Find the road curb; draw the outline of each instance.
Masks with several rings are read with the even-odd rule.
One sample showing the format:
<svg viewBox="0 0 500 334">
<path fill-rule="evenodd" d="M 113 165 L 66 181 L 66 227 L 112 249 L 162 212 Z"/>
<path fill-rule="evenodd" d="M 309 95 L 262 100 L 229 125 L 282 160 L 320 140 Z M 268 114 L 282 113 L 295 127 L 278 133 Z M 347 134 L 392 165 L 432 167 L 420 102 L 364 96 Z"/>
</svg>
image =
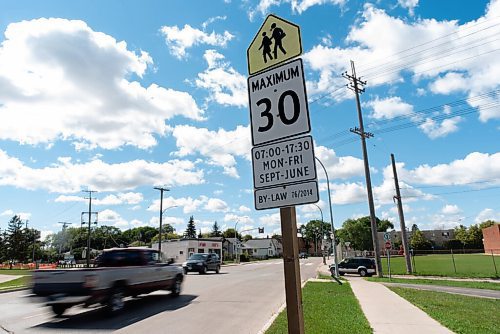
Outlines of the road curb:
<svg viewBox="0 0 500 334">
<path fill-rule="evenodd" d="M 0 294 L 6 293 L 19 291 L 31 289 L 29 287 L 25 286 L 26 287 L 22 287 L 11 289 L 0 290 Z"/>
</svg>

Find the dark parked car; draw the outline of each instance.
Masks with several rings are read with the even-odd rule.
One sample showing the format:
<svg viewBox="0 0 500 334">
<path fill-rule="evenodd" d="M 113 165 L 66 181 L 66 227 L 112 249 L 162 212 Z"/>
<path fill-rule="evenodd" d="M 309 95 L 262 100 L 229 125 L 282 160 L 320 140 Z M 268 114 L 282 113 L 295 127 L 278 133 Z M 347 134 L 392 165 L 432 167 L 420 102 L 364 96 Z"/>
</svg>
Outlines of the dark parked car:
<svg viewBox="0 0 500 334">
<path fill-rule="evenodd" d="M 220 272 L 221 262 L 218 255 L 214 253 L 197 253 L 192 255 L 187 261 L 182 264 L 185 275 L 189 272 L 197 272 L 201 274 L 205 274 L 209 271 L 214 271 L 218 274 Z"/>
<path fill-rule="evenodd" d="M 306 259 L 308 258 L 308 254 L 306 252 L 303 252 L 299 253 L 299 258 L 303 258 Z"/>
<path fill-rule="evenodd" d="M 371 276 L 376 273 L 375 263 L 374 259 L 362 257 L 353 257 L 351 258 L 347 258 L 343 260 L 339 263 L 339 275 L 343 275 L 347 273 L 358 274 L 363 277 L 367 276 Z M 332 276 L 335 272 L 335 266 L 333 263 L 330 267 L 330 269 Z"/>
</svg>

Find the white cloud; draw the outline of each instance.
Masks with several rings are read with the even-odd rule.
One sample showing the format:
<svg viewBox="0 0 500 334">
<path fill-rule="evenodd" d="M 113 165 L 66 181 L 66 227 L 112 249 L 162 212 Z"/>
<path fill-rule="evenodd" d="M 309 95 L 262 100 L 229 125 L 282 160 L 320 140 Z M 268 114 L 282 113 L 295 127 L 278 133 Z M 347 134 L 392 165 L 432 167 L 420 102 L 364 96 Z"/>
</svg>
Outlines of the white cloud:
<svg viewBox="0 0 500 334">
<path fill-rule="evenodd" d="M 360 183 L 343 183 L 341 184 L 335 184 L 331 185 L 331 189 L 332 193 L 331 197 L 332 199 L 332 204 L 343 205 L 348 204 L 359 203 L 367 200 L 366 189 L 364 185 Z"/>
<path fill-rule="evenodd" d="M 210 33 L 194 28 L 187 24 L 182 29 L 177 26 L 162 26 L 160 30 L 165 37 L 165 41 L 169 49 L 170 53 L 179 59 L 183 59 L 187 56 L 186 49 L 190 48 L 197 45 L 202 44 L 225 47 L 229 41 L 231 41 L 235 36 L 227 31 L 221 34 L 218 34 L 213 31 Z M 209 20 L 202 25 L 204 30 L 209 23 L 214 22 Z"/>
<path fill-rule="evenodd" d="M 496 79 L 500 74 L 500 58 L 497 51 L 500 47 L 497 31 L 492 28 L 500 13 L 500 0 L 492 0 L 488 6 L 485 15 L 474 21 L 467 22 L 461 25 L 456 20 L 448 21 L 440 21 L 433 19 L 419 19 L 408 21 L 388 15 L 385 11 L 377 8 L 372 4 L 365 4 L 361 19 L 351 29 L 344 43 L 345 47 L 329 47 L 318 44 L 303 56 L 310 69 L 319 72 L 319 79 L 308 84 L 309 94 L 324 93 L 345 84 L 345 80 L 336 74 L 346 71 L 350 59 L 357 61 L 357 73 L 372 86 L 384 84 L 394 84 L 403 81 L 406 74 L 413 75 L 413 83 L 418 84 L 421 79 L 427 79 L 431 82 L 430 87 L 433 92 L 446 94 L 462 91 L 470 97 L 498 89 L 500 84 Z M 484 122 L 500 118 L 500 109 L 488 107 L 488 103 L 500 102 L 500 95 L 497 91 L 486 99 L 467 101 L 471 106 L 478 107 L 480 120 Z M 409 9 L 413 9 L 416 2 L 405 1 L 403 4 Z M 330 98 L 338 100 L 346 98 L 345 94 L 341 95 L 337 94 Z M 358 62 L 363 59 L 372 59 L 363 65 Z M 380 38 L 380 31 L 384 31 L 384 38 Z"/>
<path fill-rule="evenodd" d="M 343 7 L 348 0 L 260 0 L 256 7 L 250 9 L 249 14 L 250 19 L 253 19 L 256 14 L 259 13 L 263 16 L 268 14 L 270 8 L 274 6 L 279 6 L 285 3 L 289 3 L 293 12 L 300 14 L 308 9 L 313 6 L 328 4 L 337 5 Z"/>
<path fill-rule="evenodd" d="M 122 163 L 109 164 L 100 160 L 95 160 L 84 163 L 73 163 L 70 158 L 59 158 L 58 162 L 53 164 L 49 167 L 33 168 L 27 166 L 17 158 L 11 157 L 4 151 L 0 150 L 0 185 L 9 185 L 25 189 L 34 190 L 42 189 L 50 192 L 69 193 L 79 192 L 83 188 L 89 187 L 101 191 L 120 191 L 133 189 L 141 186 L 155 184 L 183 185 L 203 183 L 203 171 L 196 169 L 196 165 L 192 161 L 174 160 L 162 163 L 155 163 L 142 160 L 134 160 Z"/>
<path fill-rule="evenodd" d="M 6 210 L 1 213 L 0 212 L 0 216 L 12 216 L 14 215 L 14 211 L 9 209 Z"/>
<path fill-rule="evenodd" d="M 410 16 L 413 16 L 415 8 L 418 6 L 419 0 L 398 0 L 398 2 L 399 6 L 404 7 L 402 8 L 408 9 Z"/>
<path fill-rule="evenodd" d="M 408 115 L 413 112 L 413 106 L 401 100 L 401 98 L 395 96 L 379 99 L 381 98 L 377 97 L 375 99 L 365 103 L 366 106 L 371 108 L 374 112 L 369 116 L 377 120 L 384 119 L 391 119 L 395 117 Z"/>
<path fill-rule="evenodd" d="M 99 212 L 98 217 L 99 221 L 104 222 L 113 222 L 118 220 L 121 218 L 119 214 L 118 213 L 114 211 L 109 209 L 105 209 L 105 210 Z"/>
<path fill-rule="evenodd" d="M 419 127 L 430 139 L 434 139 L 447 136 L 449 134 L 458 131 L 458 124 L 464 120 L 461 116 L 456 116 L 451 118 L 445 119 L 440 123 L 428 117 L 423 124 L 419 125 Z"/>
<path fill-rule="evenodd" d="M 253 219 L 248 216 L 243 216 L 232 213 L 228 213 L 227 215 L 226 213 L 223 219 L 224 222 L 229 223 L 235 224 L 236 223 L 238 222 L 238 226 L 242 227 L 241 226 L 241 224 L 253 224 Z M 234 228 L 234 225 L 232 226 L 230 225 L 228 226 Z"/>
<path fill-rule="evenodd" d="M 163 208 L 164 210 L 169 208 L 173 209 L 175 207 L 182 207 L 184 213 L 189 214 L 197 211 L 201 208 L 210 212 L 226 212 L 229 208 L 226 202 L 220 199 L 216 198 L 209 198 L 203 195 L 198 198 L 186 197 L 175 198 L 173 197 L 168 197 L 163 199 Z M 154 200 L 147 210 L 156 212 L 159 211 L 160 204 L 160 200 Z"/>
<path fill-rule="evenodd" d="M 216 198 L 210 198 L 204 208 L 209 211 L 212 212 L 224 212 L 228 211 L 229 208 L 227 203 L 224 201 L 220 199 Z"/>
<path fill-rule="evenodd" d="M 487 208 L 483 210 L 476 216 L 475 221 L 476 225 L 477 224 L 481 223 L 487 220 L 494 220 L 492 221 L 500 222 L 500 211 L 491 209 L 492 208 Z"/>
<path fill-rule="evenodd" d="M 495 153 L 491 154 L 476 152 L 472 152 L 463 159 L 455 160 L 447 164 L 439 164 L 432 166 L 425 164 L 418 167 L 412 170 L 406 170 L 403 164 L 399 164 L 398 171 L 401 180 L 407 183 L 418 184 L 441 185 L 466 185 L 471 183 L 482 182 L 475 185 L 476 188 L 500 184 L 500 153 Z M 484 181 L 489 181 L 485 184 Z"/>
<path fill-rule="evenodd" d="M 364 169 L 363 160 L 350 156 L 338 157 L 333 149 L 322 146 L 315 146 L 315 155 L 324 165 L 327 171 L 330 180 L 339 179 L 346 179 L 351 177 L 364 175 Z M 319 163 L 317 163 L 317 175 L 320 180 L 325 179 L 324 171 Z"/>
<path fill-rule="evenodd" d="M 176 144 L 179 150 L 174 154 L 181 157 L 198 153 L 206 157 L 209 164 L 223 167 L 225 174 L 237 178 L 239 177 L 236 167 L 236 161 L 235 156 L 240 156 L 250 161 L 251 144 L 249 126 L 239 126 L 233 131 L 228 131 L 222 128 L 217 131 L 211 131 L 205 128 L 198 128 L 186 125 L 182 125 L 174 128 L 172 135 L 176 138 Z"/>
<path fill-rule="evenodd" d="M 57 140 L 71 140 L 77 149 L 89 149 L 97 147 L 113 149 L 128 145 L 144 149 L 157 145 L 155 135 L 165 136 L 170 128 L 164 122 L 176 115 L 198 120 L 203 119 L 203 112 L 189 94 L 152 84 L 148 87 L 142 87 L 140 83 L 129 79 L 143 76 L 153 60 L 145 51 L 136 52 L 127 50 L 127 44 L 101 32 L 95 32 L 82 21 L 50 18 L 40 19 L 9 24 L 5 32 L 5 38 L 0 47 L 0 139 L 17 141 L 24 144 L 44 144 L 50 147 Z"/>
<path fill-rule="evenodd" d="M 455 215 L 463 211 L 456 205 L 452 205 L 446 204 L 441 210 L 442 213 L 446 215 Z"/>
<path fill-rule="evenodd" d="M 115 195 L 113 194 L 108 195 L 101 199 L 97 198 L 92 202 L 96 205 L 112 205 L 131 204 L 131 205 L 140 203 L 143 199 L 142 193 L 127 192 L 129 193 L 119 193 Z M 81 196 L 67 195 L 59 195 L 55 200 L 55 202 L 85 202 L 88 201 Z"/>
<path fill-rule="evenodd" d="M 251 210 L 251 209 L 243 205 L 241 205 L 238 209 L 238 211 L 243 213 L 246 212 L 250 212 Z"/>
<path fill-rule="evenodd" d="M 208 100 L 210 101 L 214 101 L 219 104 L 227 106 L 234 106 L 242 108 L 247 106 L 248 102 L 246 77 L 241 74 L 232 67 L 228 63 L 224 61 L 225 57 L 221 54 L 214 50 L 207 50 L 204 55 L 204 57 L 208 64 L 208 68 L 203 72 L 199 73 L 197 78 L 193 83 L 198 87 L 208 90 L 210 94 Z"/>
<path fill-rule="evenodd" d="M 265 225 L 269 226 L 278 225 L 278 227 L 281 223 L 280 213 L 275 213 L 273 214 L 267 214 L 263 216 L 259 217 L 259 223 Z"/>
</svg>

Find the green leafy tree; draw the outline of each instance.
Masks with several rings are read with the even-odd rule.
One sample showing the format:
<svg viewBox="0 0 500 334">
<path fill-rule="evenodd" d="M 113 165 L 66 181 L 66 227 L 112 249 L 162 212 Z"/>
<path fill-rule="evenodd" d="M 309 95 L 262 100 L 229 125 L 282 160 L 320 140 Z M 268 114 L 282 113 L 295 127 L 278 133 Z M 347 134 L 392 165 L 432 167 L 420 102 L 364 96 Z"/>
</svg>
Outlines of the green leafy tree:
<svg viewBox="0 0 500 334">
<path fill-rule="evenodd" d="M 416 250 L 430 249 L 432 246 L 431 242 L 427 240 L 422 232 L 418 229 L 416 229 L 412 234 L 410 241 L 410 247 Z"/>
<path fill-rule="evenodd" d="M 195 224 L 193 216 L 191 216 L 188 222 L 186 230 L 184 234 L 185 237 L 188 238 L 193 238 L 193 239 L 197 237 L 197 233 Z"/>
<path fill-rule="evenodd" d="M 253 239 L 252 235 L 246 234 L 248 235 L 243 236 L 243 241 L 246 242 L 249 240 L 252 240 Z"/>
<path fill-rule="evenodd" d="M 233 228 L 227 228 L 223 233 L 223 237 L 226 238 L 234 238 L 236 237 L 241 240 L 241 235 L 239 233 L 235 232 L 235 229 Z"/>
<path fill-rule="evenodd" d="M 338 238 L 351 243 L 351 247 L 357 250 L 373 250 L 373 245 L 371 231 L 371 221 L 369 215 L 361 218 L 355 219 L 349 219 L 344 222 L 341 229 L 337 231 Z M 384 232 L 389 229 L 393 229 L 394 225 L 390 221 L 386 220 L 381 220 L 376 217 L 377 232 Z"/>
<path fill-rule="evenodd" d="M 222 233 L 218 224 L 217 221 L 215 221 L 212 227 L 212 229 L 210 235 L 212 237 L 221 237 L 222 235 Z"/>
<path fill-rule="evenodd" d="M 479 224 L 479 227 L 482 231 L 482 229 L 490 227 L 496 224 L 497 224 L 499 223 L 492 220 L 487 220 Z"/>
</svg>

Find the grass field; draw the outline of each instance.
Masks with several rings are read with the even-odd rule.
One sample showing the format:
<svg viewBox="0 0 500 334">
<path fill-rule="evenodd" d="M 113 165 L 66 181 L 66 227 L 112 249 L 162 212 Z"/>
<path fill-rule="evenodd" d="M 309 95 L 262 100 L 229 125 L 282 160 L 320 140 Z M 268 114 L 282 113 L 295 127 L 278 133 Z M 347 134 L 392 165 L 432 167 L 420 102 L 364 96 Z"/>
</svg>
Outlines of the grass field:
<svg viewBox="0 0 500 334">
<path fill-rule="evenodd" d="M 392 278 L 393 279 L 385 278 L 371 277 L 366 280 L 377 282 L 405 283 L 412 284 L 420 284 L 431 285 L 446 286 L 459 287 L 470 288 L 483 289 L 496 290 L 500 290 L 500 283 L 479 282 L 467 281 L 442 280 L 428 279 L 410 279 L 402 278 L 404 279 Z"/>
<path fill-rule="evenodd" d="M 436 320 L 457 334 L 487 334 L 500 333 L 499 327 L 498 329 L 500 309 L 500 300 L 472 297 L 436 292 L 391 287 L 390 289 L 409 301 L 424 311 Z"/>
<path fill-rule="evenodd" d="M 14 289 L 27 286 L 29 284 L 30 280 L 30 276 L 24 276 L 19 278 L 2 283 L 0 283 L 0 291 L 2 291 Z"/>
<path fill-rule="evenodd" d="M 454 267 L 451 254 L 431 254 L 429 255 L 419 255 L 414 257 L 416 274 L 417 275 L 450 276 L 455 277 L 475 277 L 492 278 L 499 277 L 495 272 L 492 257 L 488 255 L 478 254 L 454 254 L 456 273 Z M 391 257 L 391 274 L 406 274 L 406 270 L 404 257 Z M 387 259 L 383 257 L 382 262 L 384 275 L 388 275 L 387 263 Z M 500 274 L 500 257 L 496 256 L 495 259 L 498 273 Z"/>
<path fill-rule="evenodd" d="M 13 270 L 7 269 L 0 269 L 0 274 L 5 275 L 31 275 L 31 271 L 30 270 L 20 269 L 11 269 Z"/>
<path fill-rule="evenodd" d="M 341 286 L 335 283 L 310 282 L 305 285 L 303 292 L 303 306 L 305 333 L 330 333 L 334 334 L 349 333 L 363 334 L 368 333 L 373 333 L 348 283 Z M 266 332 L 266 334 L 284 334 L 288 333 L 287 326 L 287 319 L 286 310 L 282 311 L 272 325 Z"/>
</svg>

